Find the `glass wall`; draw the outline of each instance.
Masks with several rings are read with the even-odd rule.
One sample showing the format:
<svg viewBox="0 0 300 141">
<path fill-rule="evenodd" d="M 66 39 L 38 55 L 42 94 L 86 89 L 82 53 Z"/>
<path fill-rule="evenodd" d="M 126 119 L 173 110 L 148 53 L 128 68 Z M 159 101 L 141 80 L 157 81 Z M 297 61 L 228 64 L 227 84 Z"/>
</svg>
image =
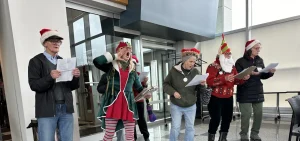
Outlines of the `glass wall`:
<svg viewBox="0 0 300 141">
<path fill-rule="evenodd" d="M 249 11 L 249 26 L 253 26 L 266 23 L 275 21 L 292 17 L 300 15 L 300 9 L 298 8 L 300 4 L 299 0 L 242 0 L 219 0 L 219 2 L 217 23 L 216 34 L 243 28 L 247 27 L 246 26 L 246 2 L 248 1 Z"/>
<path fill-rule="evenodd" d="M 300 11 L 299 7 L 300 5 L 300 1 L 298 0 L 251 0 L 251 8 L 252 18 L 251 16 L 252 21 L 251 25 L 256 25 L 274 21 L 283 19 L 291 17 L 300 15 Z"/>
</svg>

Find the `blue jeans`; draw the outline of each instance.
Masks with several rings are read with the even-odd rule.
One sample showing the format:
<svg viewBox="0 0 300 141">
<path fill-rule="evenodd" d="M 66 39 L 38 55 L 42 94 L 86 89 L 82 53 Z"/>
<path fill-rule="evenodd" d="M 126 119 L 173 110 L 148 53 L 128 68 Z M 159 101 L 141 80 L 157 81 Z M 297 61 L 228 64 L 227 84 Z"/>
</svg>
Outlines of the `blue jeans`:
<svg viewBox="0 0 300 141">
<path fill-rule="evenodd" d="M 56 107 L 56 113 L 55 117 L 39 118 L 38 119 L 38 137 L 39 141 L 54 141 L 55 137 L 55 133 L 57 126 L 59 130 L 58 136 L 60 137 L 60 141 L 73 141 L 73 115 L 71 114 L 66 113 L 66 105 L 64 104 L 57 104 Z"/>
<path fill-rule="evenodd" d="M 118 141 L 125 141 L 124 137 L 124 133 L 125 127 L 123 131 L 123 129 L 116 132 L 117 140 Z"/>
<path fill-rule="evenodd" d="M 194 132 L 195 134 L 194 128 L 194 124 L 196 112 L 196 104 L 193 105 L 189 107 L 180 107 L 171 103 L 170 109 L 172 121 L 171 125 L 170 136 L 170 141 L 177 141 L 180 131 L 182 115 L 184 115 L 185 121 L 185 141 L 194 141 Z"/>
</svg>

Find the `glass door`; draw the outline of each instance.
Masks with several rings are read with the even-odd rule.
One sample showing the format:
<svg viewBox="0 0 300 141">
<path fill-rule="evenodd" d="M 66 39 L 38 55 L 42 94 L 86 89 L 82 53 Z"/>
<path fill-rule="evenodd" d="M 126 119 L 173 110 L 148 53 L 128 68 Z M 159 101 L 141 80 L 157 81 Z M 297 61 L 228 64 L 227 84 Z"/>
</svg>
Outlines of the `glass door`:
<svg viewBox="0 0 300 141">
<path fill-rule="evenodd" d="M 150 72 L 148 76 L 149 80 L 148 84 L 151 86 L 155 86 L 159 88 L 158 91 L 154 92 L 151 99 L 149 99 L 151 106 L 152 104 L 153 111 L 157 117 L 157 119 L 158 119 L 162 120 L 170 116 L 169 111 L 169 96 L 164 94 L 163 91 L 163 82 L 169 71 L 174 64 L 172 59 L 169 59 L 170 55 L 166 55 L 171 53 L 175 53 L 175 51 L 173 50 L 166 50 L 151 48 L 144 47 L 143 50 L 143 55 L 144 65 L 143 70 L 146 72 Z"/>
</svg>

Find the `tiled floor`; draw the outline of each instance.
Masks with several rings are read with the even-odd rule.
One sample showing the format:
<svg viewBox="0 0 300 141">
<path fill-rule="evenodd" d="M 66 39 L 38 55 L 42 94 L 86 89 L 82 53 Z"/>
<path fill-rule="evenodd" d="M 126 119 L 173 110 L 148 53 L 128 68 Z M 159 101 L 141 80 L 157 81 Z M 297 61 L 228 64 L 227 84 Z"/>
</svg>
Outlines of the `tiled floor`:
<svg viewBox="0 0 300 141">
<path fill-rule="evenodd" d="M 286 118 L 281 120 L 281 121 L 276 123 L 274 122 L 274 118 L 265 118 L 263 121 L 262 127 L 261 128 L 260 135 L 263 141 L 286 141 L 288 140 L 288 136 L 290 123 L 290 118 Z M 153 141 L 168 141 L 170 125 L 170 122 L 167 127 L 162 124 L 156 125 L 149 127 L 150 136 L 150 140 Z M 197 119 L 195 125 L 195 141 L 206 141 L 207 139 L 207 134 L 209 119 L 206 119 L 203 124 L 202 122 L 201 124 L 201 120 Z M 240 121 L 238 118 L 237 120 L 232 122 L 231 124 L 230 131 L 228 137 L 228 141 L 239 141 Z M 103 136 L 103 133 L 98 133 L 100 134 L 95 134 L 91 136 L 81 138 L 81 141 L 98 141 L 102 140 Z M 184 130 L 180 131 L 179 141 L 183 141 L 184 139 Z M 143 141 L 142 135 L 141 134 L 137 135 L 139 136 L 138 141 Z M 184 128 L 184 124 L 182 124 L 182 129 Z M 216 135 L 216 141 L 218 136 L 219 135 Z"/>
</svg>

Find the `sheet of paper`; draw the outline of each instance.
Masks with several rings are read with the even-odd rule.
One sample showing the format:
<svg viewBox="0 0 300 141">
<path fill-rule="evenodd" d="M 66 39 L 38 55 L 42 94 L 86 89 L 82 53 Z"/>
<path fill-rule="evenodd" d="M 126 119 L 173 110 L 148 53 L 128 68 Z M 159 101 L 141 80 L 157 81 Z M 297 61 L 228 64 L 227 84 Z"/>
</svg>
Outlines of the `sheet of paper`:
<svg viewBox="0 0 300 141">
<path fill-rule="evenodd" d="M 272 69 L 276 68 L 277 67 L 279 63 L 272 63 L 270 64 L 266 67 L 260 71 L 258 72 L 267 73 Z"/>
<path fill-rule="evenodd" d="M 75 69 L 76 65 L 76 58 L 74 57 L 75 58 L 59 59 L 57 61 L 57 70 L 61 72 L 61 76 L 55 80 L 57 81 L 55 82 L 59 82 L 70 81 L 74 78 L 73 77 L 72 71 Z"/>
<path fill-rule="evenodd" d="M 139 76 L 140 80 L 140 82 L 142 82 L 146 76 L 147 77 L 149 74 L 149 72 L 141 72 Z"/>
<path fill-rule="evenodd" d="M 206 81 L 206 80 L 209 75 L 209 73 L 207 73 L 203 75 L 196 75 L 185 87 L 197 85 L 199 85 L 201 81 Z"/>
<path fill-rule="evenodd" d="M 152 94 L 154 92 L 158 90 L 158 88 L 157 87 L 153 87 L 151 88 L 147 88 L 143 89 L 143 91 L 138 94 L 135 98 L 135 101 L 138 101 L 144 99 L 144 96 L 148 94 Z"/>
<path fill-rule="evenodd" d="M 235 78 L 239 79 L 243 79 L 246 75 L 252 74 L 250 73 L 255 70 L 256 67 L 254 66 L 252 66 L 248 68 L 243 70 L 243 71 L 236 75 L 235 74 Z"/>
</svg>

